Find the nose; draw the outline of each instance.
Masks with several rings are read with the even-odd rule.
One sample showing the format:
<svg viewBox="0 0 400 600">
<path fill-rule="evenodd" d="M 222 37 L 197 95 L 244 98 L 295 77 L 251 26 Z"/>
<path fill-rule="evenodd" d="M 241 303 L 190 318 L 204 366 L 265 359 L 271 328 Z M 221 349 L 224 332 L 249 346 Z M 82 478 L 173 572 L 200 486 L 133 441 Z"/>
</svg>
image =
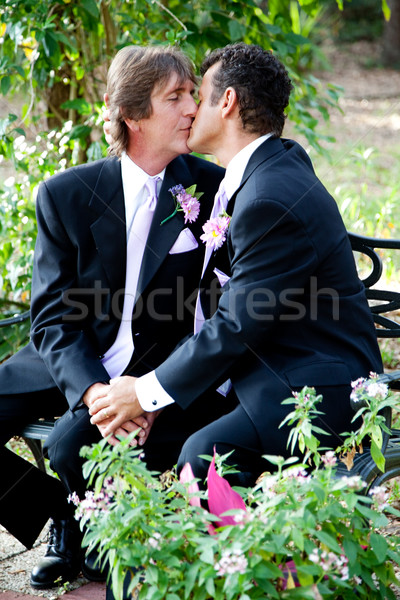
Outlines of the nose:
<svg viewBox="0 0 400 600">
<path fill-rule="evenodd" d="M 198 106 L 192 95 L 190 95 L 186 104 L 185 109 L 185 116 L 189 116 L 194 118 L 198 110 Z"/>
</svg>

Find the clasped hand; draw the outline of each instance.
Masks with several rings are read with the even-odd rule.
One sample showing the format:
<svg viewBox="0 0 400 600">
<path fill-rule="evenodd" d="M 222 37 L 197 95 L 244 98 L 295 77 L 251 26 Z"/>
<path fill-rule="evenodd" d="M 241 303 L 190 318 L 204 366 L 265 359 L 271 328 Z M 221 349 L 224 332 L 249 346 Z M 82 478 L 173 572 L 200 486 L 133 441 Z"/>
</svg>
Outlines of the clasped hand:
<svg viewBox="0 0 400 600">
<path fill-rule="evenodd" d="M 98 427 L 103 437 L 110 436 L 108 440 L 110 444 L 115 445 L 119 442 L 117 436 L 126 437 L 133 431 L 140 430 L 136 439 L 132 440 L 132 446 L 143 445 L 148 436 L 156 415 L 152 413 L 146 413 L 139 404 L 135 389 L 135 377 L 127 376 L 122 376 L 110 380 L 109 385 L 100 383 L 95 384 L 88 389 L 83 398 L 84 403 L 88 406 L 91 417 L 91 423 Z"/>
</svg>

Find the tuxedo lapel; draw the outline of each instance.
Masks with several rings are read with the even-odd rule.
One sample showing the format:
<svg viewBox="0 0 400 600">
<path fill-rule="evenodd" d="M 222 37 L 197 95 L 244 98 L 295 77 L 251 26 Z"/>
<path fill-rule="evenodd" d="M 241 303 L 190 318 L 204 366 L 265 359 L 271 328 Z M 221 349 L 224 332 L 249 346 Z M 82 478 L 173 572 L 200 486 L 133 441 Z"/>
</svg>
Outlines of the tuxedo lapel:
<svg viewBox="0 0 400 600">
<path fill-rule="evenodd" d="M 252 155 L 247 165 L 240 184 L 238 188 L 229 200 L 226 211 L 229 216 L 233 217 L 236 198 L 246 182 L 260 164 L 275 157 L 278 158 L 284 149 L 282 142 L 280 138 L 269 138 L 258 147 Z M 213 252 L 201 281 L 201 286 L 202 290 L 208 290 L 211 284 L 211 281 L 214 277 L 213 269 L 217 268 L 228 275 L 232 274 L 229 257 L 230 237 L 230 229 L 228 229 L 227 238 L 222 247 Z M 202 306 L 207 310 L 205 297 L 206 295 L 202 293 Z"/>
<path fill-rule="evenodd" d="M 161 224 L 166 219 L 175 211 L 175 202 L 169 189 L 178 184 L 182 184 L 186 188 L 195 183 L 189 170 L 185 162 L 179 157 L 168 165 L 158 199 L 154 215 L 148 237 L 142 263 L 137 289 L 137 298 L 141 295 L 167 256 L 178 236 L 185 226 L 183 212 L 179 211 L 171 218 Z"/>
<path fill-rule="evenodd" d="M 126 265 L 126 236 L 125 207 L 122 183 L 120 162 L 116 159 L 104 160 L 89 206 L 98 216 L 91 226 L 92 234 L 100 257 L 110 285 L 111 289 L 116 290 L 124 285 Z"/>
<path fill-rule="evenodd" d="M 258 147 L 251 156 L 245 170 L 240 184 L 230 200 L 234 204 L 237 195 L 257 167 L 262 163 L 273 158 L 277 160 L 284 150 L 284 147 L 281 138 L 270 137 Z"/>
</svg>

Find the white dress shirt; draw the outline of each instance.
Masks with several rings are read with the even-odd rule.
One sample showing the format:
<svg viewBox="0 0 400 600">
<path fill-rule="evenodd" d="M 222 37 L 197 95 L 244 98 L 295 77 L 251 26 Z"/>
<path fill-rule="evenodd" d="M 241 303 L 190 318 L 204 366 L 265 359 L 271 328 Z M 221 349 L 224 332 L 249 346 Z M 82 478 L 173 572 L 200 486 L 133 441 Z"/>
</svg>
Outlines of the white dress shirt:
<svg viewBox="0 0 400 600">
<path fill-rule="evenodd" d="M 139 402 L 144 411 L 151 412 L 160 409 L 174 402 L 174 400 L 164 389 L 159 382 L 154 371 L 152 371 L 136 380 L 136 391 Z M 229 201 L 239 187 L 246 168 L 250 158 L 257 148 L 273 134 L 268 133 L 254 140 L 246 146 L 232 158 L 227 167 L 224 179 L 225 188 Z"/>
<path fill-rule="evenodd" d="M 121 157 L 121 170 L 123 191 L 124 195 L 127 236 L 128 241 L 133 221 L 139 207 L 146 201 L 148 194 L 145 184 L 150 176 L 133 162 L 124 151 Z M 128 344 L 123 342 L 123 340 L 119 335 L 113 344 L 106 352 L 101 360 L 111 379 L 121 375 L 131 359 L 134 348 L 133 338 L 131 334 Z M 163 178 L 165 173 L 165 169 L 155 177 Z M 120 322 L 120 328 L 129 324 Z M 161 181 L 158 184 L 158 192 L 161 186 Z"/>
</svg>

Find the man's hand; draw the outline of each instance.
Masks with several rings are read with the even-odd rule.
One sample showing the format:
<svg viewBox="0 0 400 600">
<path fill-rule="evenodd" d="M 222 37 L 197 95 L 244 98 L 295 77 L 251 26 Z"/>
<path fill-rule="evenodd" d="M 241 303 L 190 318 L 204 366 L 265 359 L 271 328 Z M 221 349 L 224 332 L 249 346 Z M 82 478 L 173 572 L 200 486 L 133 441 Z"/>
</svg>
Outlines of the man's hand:
<svg viewBox="0 0 400 600">
<path fill-rule="evenodd" d="M 107 441 L 112 445 L 119 444 L 119 440 L 116 436 L 124 438 L 134 431 L 139 431 L 137 438 L 131 441 L 131 446 L 143 445 L 147 438 L 154 420 L 155 416 L 151 415 L 150 419 L 140 416 L 133 420 L 128 420 L 124 422 L 112 432 L 113 434 Z M 89 409 L 91 415 L 91 407 L 98 401 L 107 402 L 107 397 L 112 385 L 97 383 L 91 386 L 85 393 L 82 400 Z M 109 417 L 104 419 L 105 414 L 103 412 L 103 418 L 96 424 L 103 438 L 109 436 L 109 427 L 113 419 Z"/>
<path fill-rule="evenodd" d="M 102 436 L 106 437 L 111 434 L 118 435 L 118 431 L 128 422 L 132 421 L 136 424 L 146 422 L 147 426 L 139 425 L 145 429 L 145 435 L 140 438 L 139 443 L 142 446 L 156 417 L 150 413 L 146 413 L 141 407 L 136 395 L 135 386 L 135 382 L 136 378 L 129 376 L 122 376 L 111 380 L 105 395 L 103 390 L 99 391 L 98 397 L 92 402 L 89 408 L 89 412 L 92 416 L 91 423 L 102 427 Z"/>
</svg>

